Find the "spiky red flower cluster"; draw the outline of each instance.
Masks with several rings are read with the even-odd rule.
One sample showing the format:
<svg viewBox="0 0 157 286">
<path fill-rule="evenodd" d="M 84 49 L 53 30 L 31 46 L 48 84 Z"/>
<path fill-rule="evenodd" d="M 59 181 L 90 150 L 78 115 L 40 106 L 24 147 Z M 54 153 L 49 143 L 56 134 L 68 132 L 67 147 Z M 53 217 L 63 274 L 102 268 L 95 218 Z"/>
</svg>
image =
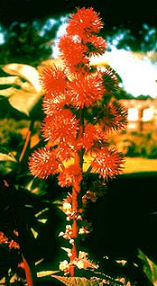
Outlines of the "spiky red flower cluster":
<svg viewBox="0 0 157 286">
<path fill-rule="evenodd" d="M 66 142 L 69 143 L 74 141 L 76 134 L 78 126 L 78 122 L 76 118 L 70 110 L 64 109 L 60 111 L 53 116 L 49 117 L 46 117 L 45 121 L 42 128 L 43 132 L 43 136 L 44 138 L 56 143 L 57 144 L 62 142 Z"/>
<path fill-rule="evenodd" d="M 97 36 L 98 33 L 103 26 L 103 24 L 99 16 L 99 14 L 94 11 L 93 8 L 81 8 L 83 9 L 78 9 L 76 13 L 72 15 L 68 22 L 69 24 L 67 28 L 67 35 L 60 39 L 59 46 L 63 60 L 64 60 L 71 72 L 76 72 L 79 68 L 79 72 L 83 68 L 89 64 L 89 57 L 93 54 L 102 54 L 106 48 L 106 44 L 103 38 Z"/>
<path fill-rule="evenodd" d="M 102 128 L 107 132 L 108 131 L 116 130 L 115 131 L 122 129 L 124 129 L 127 123 L 127 112 L 125 108 L 121 104 L 114 101 L 115 102 L 110 102 L 109 105 L 104 108 L 104 117 L 100 124 L 101 124 Z"/>
<path fill-rule="evenodd" d="M 87 45 L 89 49 L 89 54 L 92 55 L 99 55 L 103 54 L 106 49 L 107 45 L 105 41 L 102 37 L 97 37 L 96 35 L 92 35 L 90 38 L 89 42 L 87 42 Z"/>
<path fill-rule="evenodd" d="M 91 165 L 92 167 L 93 172 L 99 173 L 101 177 L 103 177 L 106 181 L 108 178 L 112 178 L 119 174 L 120 174 L 122 167 L 122 163 L 123 165 L 124 161 L 120 154 L 119 154 L 115 148 L 109 148 L 103 147 L 97 152 L 96 156 Z"/>
<path fill-rule="evenodd" d="M 67 103 L 72 105 L 76 107 L 77 108 L 82 108 L 85 106 L 89 107 L 87 106 L 93 105 L 97 100 L 101 100 L 105 91 L 103 84 L 102 72 L 97 71 L 97 72 L 90 74 L 85 74 L 85 75 L 81 73 L 76 74 L 75 78 L 70 82 L 68 86 L 69 88 L 69 92 L 67 96 Z"/>
<path fill-rule="evenodd" d="M 30 170 L 33 175 L 38 177 L 41 178 L 47 178 L 49 175 L 54 174 L 58 172 L 58 166 L 59 164 L 56 158 L 56 155 L 54 151 L 49 151 L 51 150 L 47 149 L 44 147 L 45 148 L 41 148 L 34 152 L 30 159 Z"/>
<path fill-rule="evenodd" d="M 87 8 L 89 9 L 83 8 L 82 9 L 78 9 L 76 13 L 72 15 L 71 14 L 71 19 L 69 19 L 69 24 L 67 28 L 67 33 L 70 35 L 77 35 L 84 41 L 88 41 L 89 37 L 90 37 L 94 34 L 97 34 L 103 26 L 103 24 L 99 16 L 99 14 L 94 11 L 93 8 Z"/>
<path fill-rule="evenodd" d="M 81 44 L 81 42 L 73 37 L 65 36 L 61 38 L 59 43 L 59 47 L 62 52 L 62 55 L 67 66 L 69 66 L 69 68 L 73 73 L 75 70 L 74 66 L 75 67 L 79 67 L 88 63 L 89 61 L 85 55 L 85 54 L 87 51 L 87 47 Z"/>
<path fill-rule="evenodd" d="M 46 93 L 51 95 L 52 94 L 56 96 L 57 95 L 65 92 L 66 86 L 67 84 L 65 72 L 64 70 L 57 69 L 54 65 L 53 69 L 50 65 L 50 67 L 44 68 L 41 72 L 41 83 Z"/>
</svg>

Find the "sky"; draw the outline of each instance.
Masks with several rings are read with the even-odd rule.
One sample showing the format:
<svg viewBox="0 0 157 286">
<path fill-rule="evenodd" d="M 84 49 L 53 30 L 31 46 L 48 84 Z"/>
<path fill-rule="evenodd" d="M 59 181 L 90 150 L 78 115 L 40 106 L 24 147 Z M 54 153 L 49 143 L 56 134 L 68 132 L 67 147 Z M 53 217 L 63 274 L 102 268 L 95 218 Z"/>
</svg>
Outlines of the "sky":
<svg viewBox="0 0 157 286">
<path fill-rule="evenodd" d="M 157 64 L 152 64 L 148 57 L 144 57 L 143 59 L 140 58 L 135 54 L 129 51 L 121 50 L 119 50 L 114 47 L 113 47 L 111 52 L 107 52 L 103 55 L 99 57 L 95 58 L 93 58 L 91 62 L 93 63 L 106 62 L 115 70 L 116 70 L 122 79 L 123 83 L 122 83 L 126 91 L 134 96 L 143 95 L 149 95 L 153 97 L 157 96 L 157 82 L 156 84 L 157 76 Z"/>
<path fill-rule="evenodd" d="M 129 93 L 136 97 L 140 95 L 149 95 L 153 97 L 157 97 L 157 82 L 156 84 L 157 76 L 157 63 L 153 65 L 147 56 L 143 57 L 143 58 L 137 54 L 130 51 L 126 51 L 122 49 L 118 49 L 114 46 L 111 47 L 111 52 L 105 52 L 102 56 L 96 57 L 91 59 L 91 63 L 100 63 L 104 62 L 109 64 L 120 76 L 122 79 L 122 84 L 125 90 Z M 57 47 L 57 43 L 59 38 L 66 33 L 66 29 L 67 25 L 66 21 L 66 17 L 62 17 L 61 21 L 62 23 L 57 33 L 57 37 L 56 44 L 53 50 L 53 55 L 56 59 L 59 55 L 59 51 Z"/>
</svg>

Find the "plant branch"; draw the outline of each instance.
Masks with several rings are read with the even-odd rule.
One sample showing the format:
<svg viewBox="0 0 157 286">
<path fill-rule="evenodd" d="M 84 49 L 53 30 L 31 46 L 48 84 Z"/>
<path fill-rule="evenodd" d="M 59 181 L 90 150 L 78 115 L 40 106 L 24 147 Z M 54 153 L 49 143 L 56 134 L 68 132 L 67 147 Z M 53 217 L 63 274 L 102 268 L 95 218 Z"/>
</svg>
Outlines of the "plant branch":
<svg viewBox="0 0 157 286">
<path fill-rule="evenodd" d="M 28 147 L 30 140 L 31 136 L 31 132 L 34 122 L 33 120 L 30 125 L 29 129 L 27 133 L 25 142 L 19 158 L 19 162 L 22 162 L 23 159 L 26 151 Z"/>
</svg>

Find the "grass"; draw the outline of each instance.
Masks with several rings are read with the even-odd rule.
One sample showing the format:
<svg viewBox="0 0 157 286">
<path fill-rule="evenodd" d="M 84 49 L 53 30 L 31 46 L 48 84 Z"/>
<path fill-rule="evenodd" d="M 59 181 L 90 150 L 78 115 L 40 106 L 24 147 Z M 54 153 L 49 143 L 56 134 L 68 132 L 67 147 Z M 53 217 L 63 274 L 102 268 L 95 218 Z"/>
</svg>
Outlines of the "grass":
<svg viewBox="0 0 157 286">
<path fill-rule="evenodd" d="M 157 172 L 157 159 L 149 159 L 138 157 L 136 158 L 126 158 L 125 161 L 124 169 L 123 173 L 127 174 L 128 173 L 146 172 Z"/>
</svg>

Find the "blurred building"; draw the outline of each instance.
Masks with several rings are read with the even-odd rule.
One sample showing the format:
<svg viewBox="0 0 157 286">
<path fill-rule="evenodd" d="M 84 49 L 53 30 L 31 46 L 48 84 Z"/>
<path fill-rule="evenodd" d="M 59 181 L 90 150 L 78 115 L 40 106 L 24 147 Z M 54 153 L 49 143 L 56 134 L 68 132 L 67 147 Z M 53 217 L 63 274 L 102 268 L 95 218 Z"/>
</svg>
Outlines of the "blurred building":
<svg viewBox="0 0 157 286">
<path fill-rule="evenodd" d="M 145 131 L 157 130 L 157 96 L 155 99 L 137 100 L 136 99 L 120 100 L 121 103 L 127 108 L 128 112 L 128 119 L 127 130 L 130 131 L 140 131 L 138 132 Z"/>
</svg>

